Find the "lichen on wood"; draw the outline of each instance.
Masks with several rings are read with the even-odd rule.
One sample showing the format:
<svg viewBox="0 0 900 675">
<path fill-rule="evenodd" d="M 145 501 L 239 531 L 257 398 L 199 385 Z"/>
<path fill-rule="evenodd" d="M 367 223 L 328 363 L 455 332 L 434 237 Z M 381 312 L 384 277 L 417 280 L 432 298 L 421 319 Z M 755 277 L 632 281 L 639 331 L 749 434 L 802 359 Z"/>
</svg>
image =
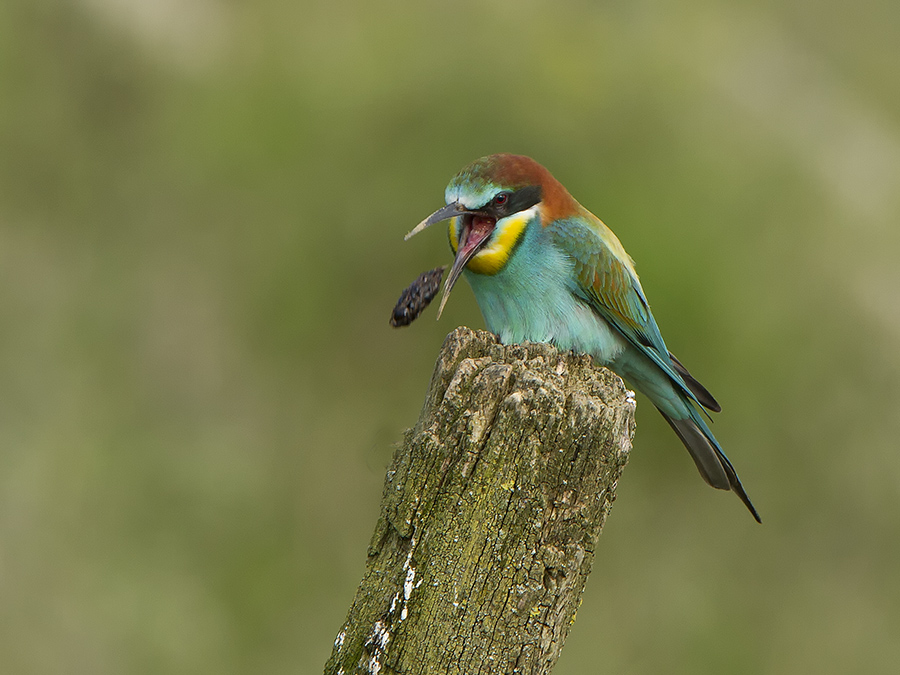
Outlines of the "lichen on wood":
<svg viewBox="0 0 900 675">
<path fill-rule="evenodd" d="M 572 624 L 592 564 L 595 545 L 615 496 L 616 483 L 626 463 L 634 430 L 634 401 L 616 374 L 593 365 L 587 356 L 558 351 L 548 344 L 500 345 L 492 334 L 459 327 L 445 339 L 419 419 L 398 448 L 386 475 L 381 511 L 368 551 L 367 569 L 325 669 L 325 674 L 550 673 Z"/>
</svg>

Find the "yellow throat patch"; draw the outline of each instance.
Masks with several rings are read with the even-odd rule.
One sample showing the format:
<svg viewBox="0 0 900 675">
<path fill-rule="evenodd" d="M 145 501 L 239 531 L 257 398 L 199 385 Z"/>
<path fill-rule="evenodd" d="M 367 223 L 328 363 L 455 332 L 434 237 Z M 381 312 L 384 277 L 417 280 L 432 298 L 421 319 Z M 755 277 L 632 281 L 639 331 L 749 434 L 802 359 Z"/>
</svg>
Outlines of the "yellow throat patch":
<svg viewBox="0 0 900 675">
<path fill-rule="evenodd" d="M 475 254 L 467 264 L 467 268 L 473 272 L 489 276 L 496 274 L 504 268 L 514 247 L 531 219 L 537 216 L 538 207 L 536 206 L 497 221 L 494 231 L 487 245 Z M 450 243 L 454 253 L 458 253 L 458 218 L 454 218 L 450 221 L 449 232 Z"/>
</svg>

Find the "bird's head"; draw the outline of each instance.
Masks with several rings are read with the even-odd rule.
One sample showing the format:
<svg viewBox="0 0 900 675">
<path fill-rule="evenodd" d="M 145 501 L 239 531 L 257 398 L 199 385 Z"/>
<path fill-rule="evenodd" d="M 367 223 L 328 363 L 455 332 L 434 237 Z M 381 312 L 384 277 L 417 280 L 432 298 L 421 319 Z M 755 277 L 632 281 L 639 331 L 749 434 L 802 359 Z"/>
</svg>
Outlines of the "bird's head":
<svg viewBox="0 0 900 675">
<path fill-rule="evenodd" d="M 406 235 L 406 240 L 433 224 L 450 219 L 449 236 L 451 247 L 456 257 L 445 282 L 442 300 L 438 312 L 439 317 L 453 287 L 465 267 L 478 274 L 495 275 L 505 267 L 528 225 L 537 218 L 544 226 L 579 209 L 579 205 L 547 169 L 529 157 L 509 154 L 495 154 L 478 159 L 464 168 L 452 178 L 445 191 L 446 205 L 425 219 Z"/>
</svg>

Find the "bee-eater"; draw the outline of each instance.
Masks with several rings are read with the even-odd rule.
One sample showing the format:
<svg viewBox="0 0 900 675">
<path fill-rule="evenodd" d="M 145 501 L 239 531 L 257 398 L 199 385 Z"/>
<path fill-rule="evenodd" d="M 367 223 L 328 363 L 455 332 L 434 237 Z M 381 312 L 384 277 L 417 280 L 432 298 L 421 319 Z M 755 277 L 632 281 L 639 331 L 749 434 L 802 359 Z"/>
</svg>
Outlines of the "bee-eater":
<svg viewBox="0 0 900 675">
<path fill-rule="evenodd" d="M 714 488 L 734 491 L 757 521 L 761 522 L 732 465 L 704 420 L 701 406 L 718 413 L 722 407 L 666 348 L 631 260 L 615 234 L 602 221 L 578 203 L 547 169 L 529 157 L 498 153 L 476 160 L 453 177 L 445 191 L 446 204 L 405 235 L 407 239 L 430 225 L 450 219 L 449 237 L 455 260 L 446 279 L 438 318 L 460 273 L 466 275 L 489 330 L 504 343 L 544 342 L 591 355 L 596 363 L 609 367 L 650 399 L 687 448 L 704 480 Z"/>
</svg>

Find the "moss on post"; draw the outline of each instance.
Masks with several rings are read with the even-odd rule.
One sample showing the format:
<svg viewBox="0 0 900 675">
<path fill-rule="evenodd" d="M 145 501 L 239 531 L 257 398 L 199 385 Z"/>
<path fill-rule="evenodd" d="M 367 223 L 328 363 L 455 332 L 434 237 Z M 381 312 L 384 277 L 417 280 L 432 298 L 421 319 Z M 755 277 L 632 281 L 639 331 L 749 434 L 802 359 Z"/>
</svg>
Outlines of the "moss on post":
<svg viewBox="0 0 900 675">
<path fill-rule="evenodd" d="M 574 617 L 593 559 L 594 546 L 615 496 L 616 483 L 626 462 L 634 429 L 634 403 L 616 374 L 593 366 L 588 356 L 559 352 L 549 344 L 499 345 L 492 334 L 459 328 L 448 336 L 442 348 L 420 418 L 396 452 L 386 478 L 380 516 L 369 548 L 367 569 L 325 669 L 326 674 L 549 673 L 557 659 Z"/>
</svg>

